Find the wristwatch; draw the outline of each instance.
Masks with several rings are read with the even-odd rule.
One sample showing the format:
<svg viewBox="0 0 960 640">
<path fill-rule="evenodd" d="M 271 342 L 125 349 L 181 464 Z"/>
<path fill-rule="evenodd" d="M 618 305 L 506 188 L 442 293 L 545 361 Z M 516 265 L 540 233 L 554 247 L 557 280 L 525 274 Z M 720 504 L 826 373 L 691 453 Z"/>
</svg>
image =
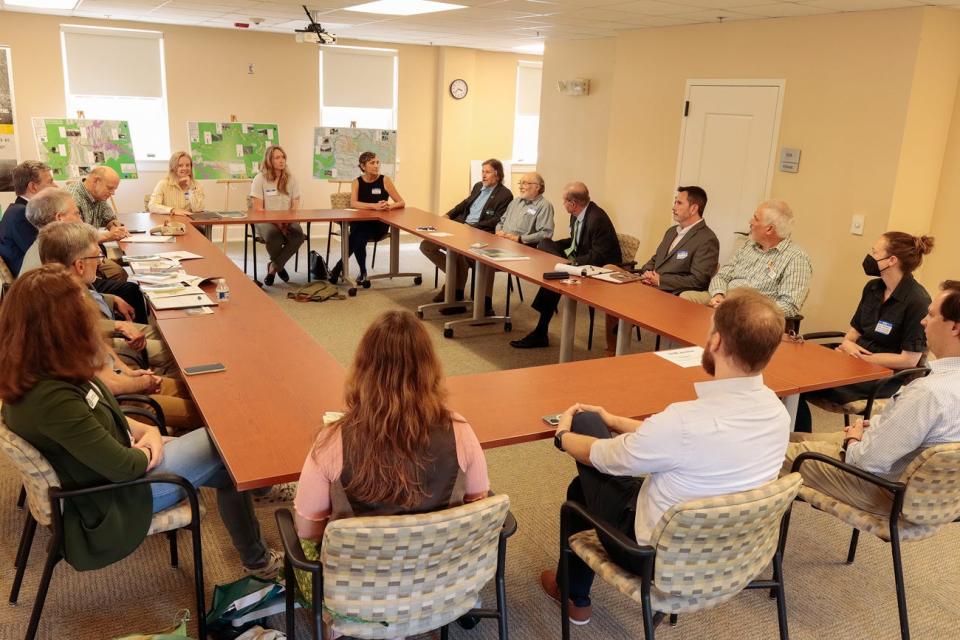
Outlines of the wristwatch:
<svg viewBox="0 0 960 640">
<path fill-rule="evenodd" d="M 570 432 L 569 429 L 564 429 L 556 432 L 554 436 L 554 444 L 557 449 L 561 451 L 565 451 L 562 444 L 562 437 L 566 434 Z"/>
</svg>

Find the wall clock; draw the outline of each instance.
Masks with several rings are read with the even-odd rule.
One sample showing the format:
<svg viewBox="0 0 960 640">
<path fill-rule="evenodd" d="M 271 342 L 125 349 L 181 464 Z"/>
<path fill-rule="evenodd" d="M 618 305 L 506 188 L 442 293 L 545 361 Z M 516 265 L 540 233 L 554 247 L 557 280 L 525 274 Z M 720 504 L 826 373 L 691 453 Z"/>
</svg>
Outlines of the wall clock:
<svg viewBox="0 0 960 640">
<path fill-rule="evenodd" d="M 449 89 L 451 96 L 455 99 L 459 100 L 465 98 L 468 92 L 468 86 L 466 81 L 462 79 L 455 79 L 450 83 Z"/>
</svg>

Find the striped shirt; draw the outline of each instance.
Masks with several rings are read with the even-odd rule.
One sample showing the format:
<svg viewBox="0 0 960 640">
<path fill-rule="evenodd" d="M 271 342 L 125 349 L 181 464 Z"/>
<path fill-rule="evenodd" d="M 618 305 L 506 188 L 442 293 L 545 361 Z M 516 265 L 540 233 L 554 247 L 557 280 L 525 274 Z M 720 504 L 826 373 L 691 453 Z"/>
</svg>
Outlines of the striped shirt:
<svg viewBox="0 0 960 640">
<path fill-rule="evenodd" d="M 808 257 L 803 250 L 788 237 L 766 252 L 757 242 L 750 240 L 726 263 L 722 266 L 710 282 L 709 295 L 725 294 L 730 290 L 738 288 L 752 288 L 773 301 L 789 317 L 797 316 L 807 296 L 812 272 L 812 267 Z"/>
<path fill-rule="evenodd" d="M 536 198 L 529 200 L 522 197 L 518 197 L 511 201 L 496 227 L 496 231 L 502 231 L 506 233 L 518 235 L 521 243 L 535 246 L 540 240 L 552 238 L 554 229 L 554 210 L 552 204 L 539 194 Z"/>
<path fill-rule="evenodd" d="M 851 442 L 846 451 L 845 461 L 853 466 L 895 481 L 922 450 L 938 444 L 960 442 L 960 357 L 948 357 L 930 362 L 931 374 L 903 387 L 880 415 L 871 419 L 861 442 Z"/>
<path fill-rule="evenodd" d="M 73 196 L 84 222 L 98 228 L 104 228 L 112 221 L 116 219 L 116 215 L 112 208 L 107 200 L 100 201 L 94 200 L 81 181 L 73 184 L 69 184 L 64 188 Z"/>
<path fill-rule="evenodd" d="M 192 180 L 187 189 L 183 191 L 178 182 L 167 177 L 158 182 L 149 200 L 148 208 L 151 213 L 162 214 L 168 214 L 174 209 L 196 212 L 202 212 L 204 208 L 204 192 L 200 183 Z"/>
</svg>

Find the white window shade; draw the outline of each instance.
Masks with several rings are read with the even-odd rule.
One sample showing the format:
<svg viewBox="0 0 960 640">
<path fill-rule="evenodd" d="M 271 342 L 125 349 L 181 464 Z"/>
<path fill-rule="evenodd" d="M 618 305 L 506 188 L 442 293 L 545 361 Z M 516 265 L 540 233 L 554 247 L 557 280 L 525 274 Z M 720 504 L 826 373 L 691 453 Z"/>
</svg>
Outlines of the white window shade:
<svg viewBox="0 0 960 640">
<path fill-rule="evenodd" d="M 342 107 L 388 109 L 394 109 L 394 86 L 396 53 L 392 51 L 367 50 L 350 48 L 325 47 L 322 51 L 322 107 Z"/>
<path fill-rule="evenodd" d="M 542 78 L 542 70 L 541 66 L 521 64 L 518 66 L 517 87 L 517 98 L 516 107 L 518 116 L 540 116 L 540 93 Z"/>
<path fill-rule="evenodd" d="M 115 29 L 90 28 L 65 25 L 61 27 L 65 54 L 68 92 L 74 95 L 143 97 L 158 98 L 163 97 L 162 61 L 162 32 Z"/>
</svg>

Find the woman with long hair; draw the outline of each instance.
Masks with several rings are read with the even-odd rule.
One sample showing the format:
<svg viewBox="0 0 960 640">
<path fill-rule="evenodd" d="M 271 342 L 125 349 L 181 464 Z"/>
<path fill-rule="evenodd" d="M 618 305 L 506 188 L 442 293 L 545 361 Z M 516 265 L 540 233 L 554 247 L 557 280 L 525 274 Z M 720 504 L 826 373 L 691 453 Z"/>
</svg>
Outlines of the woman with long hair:
<svg viewBox="0 0 960 640">
<path fill-rule="evenodd" d="M 914 236 L 900 231 L 888 231 L 880 236 L 862 262 L 864 274 L 873 278 L 864 286 L 859 304 L 852 318 L 850 327 L 837 349 L 853 357 L 895 370 L 906 369 L 917 366 L 927 349 L 925 333 L 921 321 L 927 313 L 931 298 L 923 286 L 916 281 L 912 274 L 922 263 L 923 257 L 933 251 L 934 239 L 928 236 Z M 815 398 L 842 405 L 867 398 L 875 383 L 869 381 L 800 395 L 795 431 L 811 432 L 812 420 L 807 401 Z M 899 385 L 887 384 L 876 397 L 889 398 L 899 389 Z"/>
<path fill-rule="evenodd" d="M 405 207 L 405 203 L 396 188 L 391 178 L 380 173 L 380 161 L 374 152 L 366 151 L 359 155 L 359 167 L 363 173 L 353 181 L 351 189 L 351 207 L 357 209 L 386 211 Z M 381 240 L 388 233 L 388 225 L 378 221 L 360 221 L 349 224 L 349 255 L 355 255 L 359 269 L 358 283 L 367 280 L 366 255 L 366 246 L 368 242 Z M 330 281 L 336 285 L 342 272 L 342 260 L 338 262 L 331 272 Z"/>
<path fill-rule="evenodd" d="M 195 486 L 216 487 L 220 515 L 247 573 L 272 578 L 282 564 L 282 556 L 264 545 L 249 494 L 237 491 L 204 428 L 176 438 L 164 438 L 156 427 L 125 417 L 112 393 L 97 377 L 104 355 L 102 339 L 96 328 L 96 311 L 81 283 L 62 266 L 49 264 L 21 275 L 4 297 L 0 312 L 0 384 L 3 420 L 9 429 L 37 448 L 55 469 L 64 489 L 72 490 L 131 480 L 147 475 L 166 473 L 178 474 Z M 185 497 L 177 485 L 157 483 L 139 485 L 70 499 L 64 507 L 64 526 L 67 536 L 65 559 L 78 570 L 96 569 L 117 561 L 135 550 L 145 538 L 154 513 L 169 508 Z"/>
<path fill-rule="evenodd" d="M 271 145 L 266 150 L 260 171 L 252 182 L 250 194 L 254 210 L 274 211 L 295 210 L 299 208 L 300 200 L 300 190 L 296 179 L 288 170 L 286 152 L 278 145 Z M 264 285 L 273 286 L 277 275 L 285 282 L 289 282 L 289 276 L 284 266 L 296 253 L 306 238 L 300 223 L 255 224 L 257 232 L 265 243 L 270 259 L 267 274 L 264 279 Z"/>
<path fill-rule="evenodd" d="M 409 311 L 390 311 L 377 318 L 365 333 L 358 346 L 345 389 L 346 411 L 339 420 L 322 429 L 304 464 L 294 505 L 297 530 L 302 539 L 320 542 L 328 520 L 356 516 L 427 512 L 485 498 L 489 489 L 486 462 L 477 437 L 465 419 L 448 408 L 440 364 L 427 333 L 419 320 Z"/>
<path fill-rule="evenodd" d="M 193 213 L 204 211 L 204 192 L 200 183 L 194 178 L 193 171 L 192 159 L 189 153 L 184 151 L 177 151 L 170 157 L 168 174 L 157 183 L 149 200 L 148 209 L 150 213 L 191 216 Z"/>
</svg>

